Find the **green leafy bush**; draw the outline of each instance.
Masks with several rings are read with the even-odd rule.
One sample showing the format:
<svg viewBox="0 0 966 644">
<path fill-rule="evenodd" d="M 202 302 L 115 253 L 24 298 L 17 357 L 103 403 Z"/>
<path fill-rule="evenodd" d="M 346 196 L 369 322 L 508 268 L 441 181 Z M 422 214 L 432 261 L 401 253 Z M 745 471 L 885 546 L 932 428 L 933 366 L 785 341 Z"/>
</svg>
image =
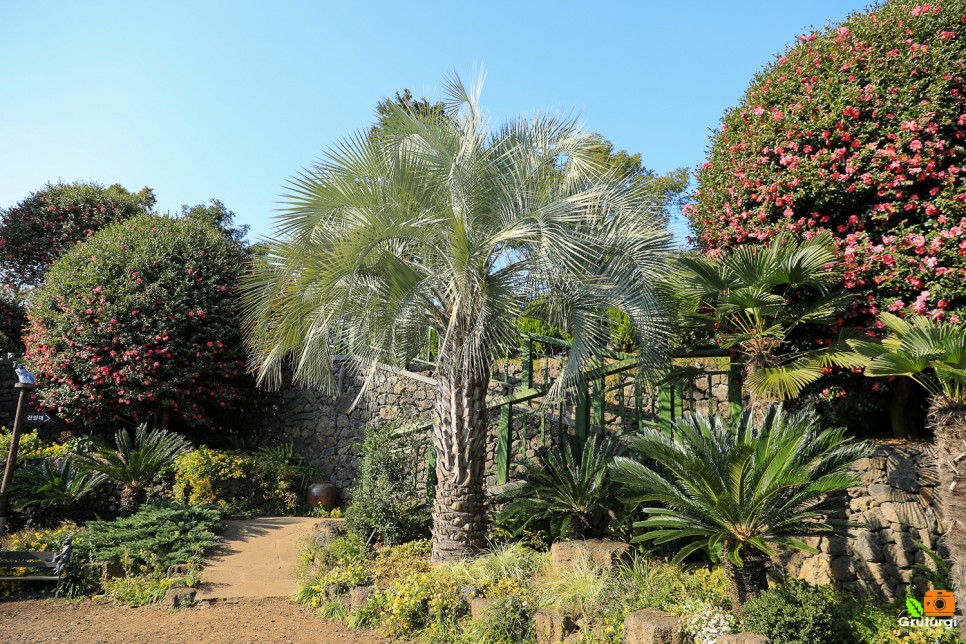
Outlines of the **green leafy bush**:
<svg viewBox="0 0 966 644">
<path fill-rule="evenodd" d="M 134 515 L 114 521 L 92 521 L 87 524 L 82 543 L 74 547 L 89 561 L 115 563 L 134 573 L 162 573 L 172 564 L 201 562 L 205 553 L 219 544 L 215 532 L 220 523 L 221 513 L 212 507 L 198 507 L 159 503 L 146 505 Z"/>
<path fill-rule="evenodd" d="M 837 644 L 847 641 L 847 636 L 837 610 L 839 600 L 830 586 L 813 586 L 801 580 L 793 579 L 786 583 L 762 592 L 745 603 L 746 616 L 743 625 L 749 631 L 766 635 L 775 644 Z"/>
<path fill-rule="evenodd" d="M 368 542 L 374 537 L 390 545 L 427 536 L 431 522 L 425 491 L 418 486 L 414 474 L 415 445 L 397 437 L 391 425 L 367 426 L 360 451 L 361 457 L 360 471 L 355 485 L 349 492 L 350 504 L 345 513 L 349 529 Z"/>
<path fill-rule="evenodd" d="M 178 220 L 167 217 L 142 215 L 107 228 L 69 251 L 49 269 L 45 283 L 32 294 L 25 359 L 45 385 L 38 391 L 45 405 L 69 422 L 106 423 L 121 419 L 164 425 L 166 420 L 202 427 L 215 425 L 219 416 L 238 405 L 250 380 L 244 373 L 246 362 L 235 293 L 236 283 L 246 258 L 236 243 L 227 239 L 218 228 L 201 218 Z"/>
<path fill-rule="evenodd" d="M 175 501 L 192 505 L 216 504 L 232 512 L 252 511 L 257 504 L 260 511 L 275 514 L 291 513 L 299 508 L 306 479 L 315 470 L 303 464 L 301 458 L 286 449 L 261 449 L 256 453 L 222 450 L 203 446 L 180 456 L 173 464 L 174 483 L 172 493 Z"/>
<path fill-rule="evenodd" d="M 68 183 L 50 183 L 5 211 L 0 222 L 0 268 L 6 276 L 5 282 L 21 285 L 36 285 L 42 282 L 46 269 L 71 247 L 106 226 L 147 212 L 154 202 L 153 194 L 147 187 L 135 195 L 117 184 L 107 188 L 95 183 L 82 182 Z"/>
<path fill-rule="evenodd" d="M 516 594 L 498 598 L 485 612 L 481 619 L 469 623 L 460 641 L 465 643 L 492 644 L 515 644 L 536 642 L 535 625 L 527 603 Z"/>
</svg>

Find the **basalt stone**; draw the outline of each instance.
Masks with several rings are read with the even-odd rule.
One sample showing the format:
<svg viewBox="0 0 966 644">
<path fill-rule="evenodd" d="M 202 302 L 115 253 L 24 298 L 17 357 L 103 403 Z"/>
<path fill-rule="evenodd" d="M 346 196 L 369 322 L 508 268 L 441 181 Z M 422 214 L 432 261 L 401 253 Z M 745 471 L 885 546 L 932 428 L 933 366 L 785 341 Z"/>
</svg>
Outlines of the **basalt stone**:
<svg viewBox="0 0 966 644">
<path fill-rule="evenodd" d="M 169 588 L 165 594 L 165 604 L 171 608 L 185 608 L 195 604 L 196 591 L 190 588 Z"/>
<path fill-rule="evenodd" d="M 479 620 L 483 618 L 487 610 L 494 604 L 496 600 L 487 598 L 478 597 L 474 597 L 469 602 L 471 617 L 475 620 Z"/>
<path fill-rule="evenodd" d="M 754 633 L 734 633 L 719 636 L 716 640 L 716 644 L 770 644 L 771 640 L 767 636 Z"/>
<path fill-rule="evenodd" d="M 370 596 L 377 589 L 373 586 L 362 586 L 352 588 L 349 592 L 349 604 L 350 610 L 355 611 L 361 609 L 367 603 Z"/>
<path fill-rule="evenodd" d="M 617 541 L 597 539 L 592 539 L 581 541 L 566 541 L 554 543 L 551 549 L 551 564 L 555 567 L 565 567 L 579 560 L 586 560 L 603 569 L 610 569 L 622 561 L 627 561 L 631 555 L 630 545 L 626 543 Z"/>
<path fill-rule="evenodd" d="M 534 618 L 537 644 L 558 644 L 563 641 L 576 630 L 576 626 L 572 618 L 550 610 L 542 609 L 535 613 Z"/>
<path fill-rule="evenodd" d="M 684 641 L 681 631 L 681 622 L 679 618 L 656 610 L 648 609 L 632 612 L 625 618 L 623 644 L 680 644 Z"/>
</svg>

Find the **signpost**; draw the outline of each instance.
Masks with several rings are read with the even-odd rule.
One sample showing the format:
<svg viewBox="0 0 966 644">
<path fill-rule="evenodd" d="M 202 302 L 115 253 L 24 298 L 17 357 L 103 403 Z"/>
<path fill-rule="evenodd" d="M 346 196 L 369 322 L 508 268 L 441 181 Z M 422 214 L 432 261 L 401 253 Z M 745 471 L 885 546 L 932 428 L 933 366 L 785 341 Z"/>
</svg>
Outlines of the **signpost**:
<svg viewBox="0 0 966 644">
<path fill-rule="evenodd" d="M 36 388 L 35 384 L 18 382 L 13 386 L 19 390 L 19 395 L 17 408 L 6 467 L 0 485 L 0 533 L 4 532 L 7 522 L 9 498 L 9 490 L 16 464 L 17 453 L 24 420 L 25 413 L 30 392 Z"/>
</svg>

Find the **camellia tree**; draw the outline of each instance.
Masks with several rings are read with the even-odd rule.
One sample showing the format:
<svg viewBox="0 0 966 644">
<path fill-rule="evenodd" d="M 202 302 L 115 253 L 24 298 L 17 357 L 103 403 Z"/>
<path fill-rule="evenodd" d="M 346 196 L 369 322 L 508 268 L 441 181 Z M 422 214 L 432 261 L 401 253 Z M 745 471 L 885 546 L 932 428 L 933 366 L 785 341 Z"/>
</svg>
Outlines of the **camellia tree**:
<svg viewBox="0 0 966 644">
<path fill-rule="evenodd" d="M 518 341 L 517 321 L 528 302 L 544 297 L 555 319 L 573 335 L 572 349 L 554 396 L 592 363 L 608 341 L 606 309 L 614 306 L 629 315 L 640 343 L 642 364 L 658 363 L 669 327 L 664 305 L 653 285 L 665 275 L 670 243 L 665 221 L 643 193 L 595 161 L 600 144 L 570 121 L 548 116 L 515 119 L 491 131 L 477 101 L 479 88 L 469 91 L 457 77 L 446 83 L 445 118 L 390 105 L 392 113 L 376 133 L 362 133 L 331 150 L 320 163 L 293 182 L 276 234 L 246 290 L 247 323 L 255 369 L 264 385 L 279 385 L 285 365 L 292 365 L 295 381 L 333 388 L 332 353 L 353 353 L 369 368 L 379 361 L 400 363 L 417 354 L 428 327 L 438 331 L 439 346 L 433 432 L 437 481 L 433 515 L 433 559 L 456 559 L 485 546 L 484 476 L 488 384 L 493 361 Z"/>
<path fill-rule="evenodd" d="M 135 194 L 116 184 L 106 188 L 99 184 L 86 182 L 66 183 L 50 183 L 3 212 L 0 222 L 0 269 L 3 273 L 5 283 L 17 291 L 24 286 L 36 286 L 42 281 L 48 267 L 70 248 L 106 226 L 147 212 L 155 203 L 154 193 L 147 187 Z"/>
<path fill-rule="evenodd" d="M 711 144 L 708 158 L 697 175 L 699 187 L 693 202 L 685 208 L 699 250 L 710 251 L 765 241 L 787 231 L 805 237 L 830 231 L 843 257 L 842 286 L 854 294 L 852 306 L 821 340 L 830 340 L 841 325 L 872 327 L 879 310 L 957 320 L 966 304 L 966 27 L 966 5 L 961 1 L 928 4 L 893 0 L 847 18 L 842 24 L 801 36 L 798 41 L 754 78 L 739 105 L 725 114 Z"/>
<path fill-rule="evenodd" d="M 235 407 L 241 396 L 245 362 L 236 285 L 246 258 L 236 242 L 229 240 L 214 224 L 203 218 L 178 219 L 154 215 L 142 215 L 102 230 L 86 242 L 74 247 L 49 269 L 45 283 L 33 292 L 28 309 L 26 362 L 45 384 L 39 391 L 45 405 L 69 422 L 105 423 L 121 419 L 164 426 L 176 421 L 191 426 L 210 426 L 224 410 Z"/>
</svg>

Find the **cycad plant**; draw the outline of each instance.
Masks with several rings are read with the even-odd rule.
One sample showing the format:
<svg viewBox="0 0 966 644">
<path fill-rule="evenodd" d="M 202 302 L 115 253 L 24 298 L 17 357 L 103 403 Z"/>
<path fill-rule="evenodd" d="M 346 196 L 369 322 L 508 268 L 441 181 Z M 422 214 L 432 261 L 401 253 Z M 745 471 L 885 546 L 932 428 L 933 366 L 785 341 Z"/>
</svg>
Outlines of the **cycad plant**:
<svg viewBox="0 0 966 644">
<path fill-rule="evenodd" d="M 829 325 L 845 309 L 851 297 L 833 287 L 840 279 L 832 268 L 838 262 L 831 236 L 824 233 L 803 241 L 782 234 L 765 244 L 746 244 L 715 256 L 682 256 L 672 282 L 685 309 L 693 312 L 685 317 L 688 324 L 713 336 L 721 347 L 736 350 L 744 359 L 744 376 L 752 407 L 760 416 L 768 402 L 796 397 L 804 387 L 821 377 L 824 368 L 847 360 L 848 348 L 840 344 L 821 350 L 798 351 L 790 343 L 796 330 L 805 325 Z"/>
<path fill-rule="evenodd" d="M 550 396 L 558 396 L 607 349 L 607 308 L 619 308 L 631 317 L 643 366 L 659 366 L 668 335 L 667 310 L 654 285 L 665 275 L 670 242 L 660 204 L 621 173 L 608 171 L 599 161 L 599 139 L 581 131 L 576 120 L 546 116 L 518 118 L 492 130 L 479 104 L 480 85 L 468 88 L 454 75 L 445 85 L 444 115 L 392 105 L 377 131 L 361 133 L 330 150 L 319 164 L 292 182 L 275 235 L 246 286 L 247 329 L 254 368 L 262 385 L 279 386 L 284 366 L 291 365 L 295 382 L 334 389 L 331 359 L 335 353 L 352 354 L 372 374 L 378 361 L 401 364 L 416 356 L 430 327 L 439 336 L 433 435 L 437 480 L 433 513 L 433 559 L 452 561 L 485 546 L 483 513 L 487 394 L 492 365 L 518 342 L 517 320 L 530 301 L 550 303 L 549 321 L 573 334 L 573 343 L 563 372 Z"/>
<path fill-rule="evenodd" d="M 619 451 L 619 442 L 613 434 L 605 431 L 597 431 L 589 435 L 585 443 L 570 435 L 563 436 L 558 446 L 538 448 L 534 463 L 527 464 L 517 483 L 502 495 L 506 503 L 500 514 L 500 521 L 512 527 L 517 535 L 528 529 L 545 529 L 552 539 L 571 538 L 591 538 L 603 536 L 611 519 L 616 519 L 612 509 L 615 504 L 615 486 L 609 474 L 609 467 Z"/>
<path fill-rule="evenodd" d="M 713 557 L 720 556 L 728 577 L 733 609 L 741 616 L 743 602 L 767 586 L 766 565 L 778 546 L 816 553 L 801 537 L 831 533 L 837 530 L 828 517 L 834 494 L 854 485 L 858 479 L 849 469 L 853 461 L 869 453 L 869 444 L 849 442 L 842 429 L 822 430 L 813 410 L 787 415 L 779 407 L 770 406 L 760 420 L 748 410 L 733 428 L 718 416 L 709 418 L 699 413 L 679 419 L 670 436 L 657 432 L 646 434 L 632 444 L 639 460 L 617 456 L 612 476 L 622 485 L 629 502 L 639 505 L 648 518 L 634 524 L 643 531 L 637 539 L 658 544 L 680 542 L 674 560 L 679 563 L 697 551 L 705 550 Z"/>
<path fill-rule="evenodd" d="M 19 511 L 36 508 L 42 511 L 44 519 L 54 522 L 61 518 L 72 503 L 96 489 L 107 478 L 102 474 L 84 473 L 77 467 L 72 457 L 68 456 L 57 459 L 47 458 L 35 464 L 24 465 L 16 471 L 13 486 L 15 508 Z"/>
<path fill-rule="evenodd" d="M 123 516 L 131 516 L 145 500 L 147 487 L 153 483 L 164 469 L 173 463 L 175 458 L 191 449 L 188 441 L 176 433 L 158 428 L 149 431 L 143 423 L 133 433 L 126 429 L 118 430 L 115 435 L 115 447 L 100 443 L 92 452 L 76 456 L 78 465 L 84 471 L 102 474 L 121 485 L 120 511 Z"/>
<path fill-rule="evenodd" d="M 879 342 L 848 340 L 849 344 L 863 359 L 867 377 L 909 377 L 929 392 L 929 423 L 933 432 L 938 462 L 939 482 L 936 492 L 945 525 L 944 544 L 950 556 L 954 588 L 961 605 L 966 605 L 966 525 L 962 522 L 966 514 L 966 400 L 966 324 L 935 321 L 922 316 L 901 319 L 888 313 L 880 313 L 879 320 L 889 334 Z"/>
</svg>

